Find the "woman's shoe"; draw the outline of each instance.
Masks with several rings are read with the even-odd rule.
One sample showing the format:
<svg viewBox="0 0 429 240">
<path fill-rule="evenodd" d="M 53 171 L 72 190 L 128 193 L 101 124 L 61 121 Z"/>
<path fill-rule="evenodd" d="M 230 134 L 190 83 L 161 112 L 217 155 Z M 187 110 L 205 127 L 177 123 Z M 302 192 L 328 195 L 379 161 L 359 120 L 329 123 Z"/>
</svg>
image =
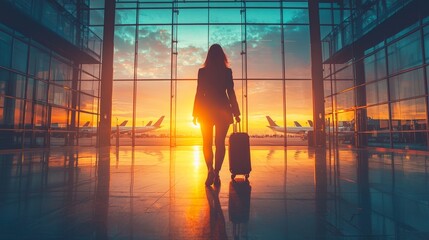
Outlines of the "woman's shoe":
<svg viewBox="0 0 429 240">
<path fill-rule="evenodd" d="M 206 178 L 205 185 L 208 186 L 209 186 L 213 184 L 214 182 L 215 175 L 213 171 L 208 171 L 207 180 Z"/>
<path fill-rule="evenodd" d="M 219 187 L 221 184 L 220 177 L 217 173 L 214 177 L 214 178 L 213 182 L 215 186 Z"/>
</svg>

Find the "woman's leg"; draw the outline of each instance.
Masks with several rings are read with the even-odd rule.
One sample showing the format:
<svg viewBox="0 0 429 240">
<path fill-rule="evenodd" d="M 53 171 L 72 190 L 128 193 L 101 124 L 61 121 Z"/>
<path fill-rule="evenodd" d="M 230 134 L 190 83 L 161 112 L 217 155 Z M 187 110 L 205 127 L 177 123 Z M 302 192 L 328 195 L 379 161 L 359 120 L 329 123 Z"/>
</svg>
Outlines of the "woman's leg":
<svg viewBox="0 0 429 240">
<path fill-rule="evenodd" d="M 213 169 L 213 153 L 212 149 L 213 141 L 213 124 L 200 123 L 203 140 L 203 152 L 208 171 L 212 171 Z"/>
<path fill-rule="evenodd" d="M 215 157 L 215 174 L 218 175 L 218 174 L 221 169 L 224 159 L 225 155 L 225 138 L 228 131 L 229 127 L 230 124 L 217 124 L 215 127 L 216 131 L 215 136 L 215 144 L 216 148 Z"/>
</svg>

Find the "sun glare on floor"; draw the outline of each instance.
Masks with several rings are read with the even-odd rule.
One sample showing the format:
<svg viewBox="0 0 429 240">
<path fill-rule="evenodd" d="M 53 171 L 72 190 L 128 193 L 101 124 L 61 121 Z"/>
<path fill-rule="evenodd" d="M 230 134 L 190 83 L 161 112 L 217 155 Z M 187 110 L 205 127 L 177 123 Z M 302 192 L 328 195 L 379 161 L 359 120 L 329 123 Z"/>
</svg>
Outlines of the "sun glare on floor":
<svg viewBox="0 0 429 240">
<path fill-rule="evenodd" d="M 194 170 L 197 171 L 199 170 L 201 163 L 201 157 L 200 159 L 201 151 L 201 147 L 199 146 L 193 146 L 193 162 Z"/>
</svg>

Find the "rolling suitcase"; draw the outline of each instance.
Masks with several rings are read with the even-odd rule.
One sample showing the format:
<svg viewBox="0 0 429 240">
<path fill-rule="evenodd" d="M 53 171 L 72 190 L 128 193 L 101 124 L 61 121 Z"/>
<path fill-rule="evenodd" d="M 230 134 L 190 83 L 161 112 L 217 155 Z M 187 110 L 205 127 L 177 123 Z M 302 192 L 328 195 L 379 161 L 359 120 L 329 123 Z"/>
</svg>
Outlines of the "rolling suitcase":
<svg viewBox="0 0 429 240">
<path fill-rule="evenodd" d="M 231 174 L 231 178 L 233 181 L 236 175 L 244 175 L 246 180 L 248 180 L 249 175 L 251 171 L 250 146 L 249 141 L 249 136 L 246 132 L 241 132 L 241 127 L 239 123 L 239 132 L 236 131 L 236 123 L 233 127 L 233 132 L 229 138 L 229 165 Z"/>
</svg>

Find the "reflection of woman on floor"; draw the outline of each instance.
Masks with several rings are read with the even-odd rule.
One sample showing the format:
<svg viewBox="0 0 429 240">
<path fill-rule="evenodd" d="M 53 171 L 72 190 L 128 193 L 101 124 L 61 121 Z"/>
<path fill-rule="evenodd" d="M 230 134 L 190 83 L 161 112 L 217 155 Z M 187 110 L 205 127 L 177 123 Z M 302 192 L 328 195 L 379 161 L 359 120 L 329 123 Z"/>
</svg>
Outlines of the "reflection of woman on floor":
<svg viewBox="0 0 429 240">
<path fill-rule="evenodd" d="M 224 240 L 228 239 L 228 237 L 226 231 L 225 219 L 223 213 L 220 203 L 219 198 L 219 194 L 220 188 L 218 188 L 206 187 L 206 194 L 207 198 L 210 208 L 210 229 L 209 238 L 207 239 L 214 240 Z"/>
<path fill-rule="evenodd" d="M 195 97 L 193 113 L 193 121 L 195 125 L 198 120 L 201 126 L 203 141 L 203 151 L 208 171 L 208 175 L 205 183 L 207 187 L 213 184 L 219 187 L 220 183 L 219 172 L 222 166 L 225 154 L 225 138 L 230 124 L 233 123 L 233 115 L 238 123 L 240 120 L 240 113 L 234 89 L 234 85 L 231 70 L 228 66 L 228 61 L 221 46 L 217 44 L 213 44 L 210 48 L 203 68 L 199 69 L 198 76 L 198 83 Z M 212 149 L 213 141 L 213 127 L 215 127 L 215 143 L 216 149 L 214 157 L 215 161 L 215 165 L 213 169 L 213 153 Z"/>
</svg>

